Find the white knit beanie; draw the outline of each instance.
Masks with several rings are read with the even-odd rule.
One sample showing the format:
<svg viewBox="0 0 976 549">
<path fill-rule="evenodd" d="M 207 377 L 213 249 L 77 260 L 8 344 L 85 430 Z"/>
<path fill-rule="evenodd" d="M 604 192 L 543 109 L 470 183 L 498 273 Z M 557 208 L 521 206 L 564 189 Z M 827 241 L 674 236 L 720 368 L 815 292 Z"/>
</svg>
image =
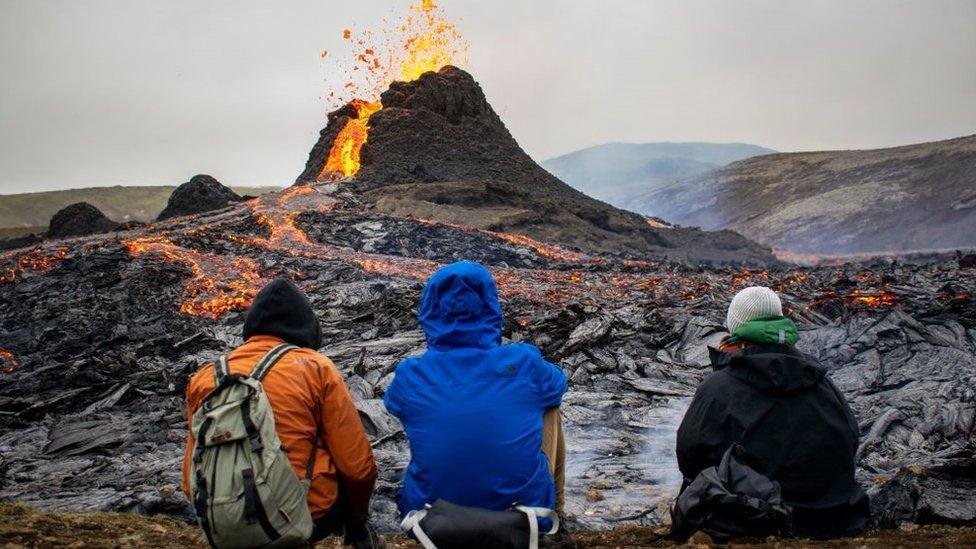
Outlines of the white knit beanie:
<svg viewBox="0 0 976 549">
<path fill-rule="evenodd" d="M 783 316 L 780 298 L 774 291 L 767 287 L 753 286 L 739 291 L 733 298 L 728 309 L 726 326 L 730 333 L 734 334 L 741 325 L 751 320 L 767 317 Z"/>
</svg>

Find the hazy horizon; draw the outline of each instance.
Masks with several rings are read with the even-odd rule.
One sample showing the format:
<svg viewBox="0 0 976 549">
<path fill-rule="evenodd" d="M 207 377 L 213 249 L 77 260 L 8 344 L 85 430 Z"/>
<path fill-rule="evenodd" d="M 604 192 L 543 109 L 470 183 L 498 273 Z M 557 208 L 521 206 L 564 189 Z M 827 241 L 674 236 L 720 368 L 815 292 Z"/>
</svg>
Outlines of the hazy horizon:
<svg viewBox="0 0 976 549">
<path fill-rule="evenodd" d="M 871 0 L 810 2 L 689 0 L 633 3 L 620 0 L 601 3 L 556 1 L 479 3 L 444 0 L 438 2 L 471 44 L 467 66 L 523 149 L 539 161 L 607 142 L 739 142 L 785 151 L 880 148 L 976 134 L 976 1 L 964 0 L 937 2 Z M 308 0 L 282 6 L 256 2 L 123 1 L 1 0 L 0 70 L 6 76 L 0 99 L 0 194 L 119 185 L 175 185 L 203 172 L 233 186 L 289 185 L 300 172 L 331 107 L 323 98 L 342 85 L 349 59 L 342 28 L 382 30 L 382 21 L 406 14 L 409 1 L 335 4 Z"/>
</svg>

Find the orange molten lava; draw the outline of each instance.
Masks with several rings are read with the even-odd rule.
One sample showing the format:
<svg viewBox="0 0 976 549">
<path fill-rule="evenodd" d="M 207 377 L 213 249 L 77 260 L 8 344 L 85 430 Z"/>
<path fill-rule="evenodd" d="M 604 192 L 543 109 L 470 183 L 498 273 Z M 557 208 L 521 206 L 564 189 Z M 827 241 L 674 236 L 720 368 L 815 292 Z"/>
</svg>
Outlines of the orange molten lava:
<svg viewBox="0 0 976 549">
<path fill-rule="evenodd" d="M 6 374 L 12 373 L 18 369 L 20 365 L 14 354 L 6 349 L 0 349 L 0 371 Z"/>
<path fill-rule="evenodd" d="M 899 304 L 901 300 L 898 295 L 887 290 L 883 290 L 875 292 L 864 291 L 860 290 L 854 290 L 848 296 L 856 303 L 868 306 L 873 308 L 882 307 L 891 307 Z"/>
<path fill-rule="evenodd" d="M 376 46 L 372 45 L 373 33 L 366 31 L 363 38 L 353 38 L 352 30 L 344 29 L 342 38 L 353 41 L 363 49 L 355 55 L 356 63 L 352 70 L 365 77 L 374 98 L 394 80 L 409 82 L 417 79 L 426 72 L 438 70 L 447 65 L 458 65 L 466 61 L 468 45 L 454 24 L 446 21 L 433 0 L 423 0 L 418 4 L 409 6 L 412 13 L 397 28 L 393 36 L 388 37 L 388 62 L 383 62 Z M 382 108 L 382 104 L 377 100 L 370 101 L 356 98 L 349 103 L 357 111 L 357 116 L 348 120 L 335 139 L 317 180 L 325 181 L 354 176 L 361 168 L 360 151 L 367 140 L 370 117 Z M 359 86 L 349 80 L 344 87 L 351 91 L 359 90 Z"/>
<path fill-rule="evenodd" d="M 467 44 L 454 24 L 447 21 L 437 13 L 437 7 L 432 0 L 423 0 L 421 4 L 411 6 L 411 10 L 417 13 L 418 17 L 408 17 L 406 25 L 402 26 L 401 30 L 408 34 L 403 46 L 404 57 L 400 64 L 399 80 L 409 82 L 417 79 L 423 74 L 430 71 L 436 71 L 447 65 L 456 64 L 457 60 L 462 59 L 467 55 Z"/>
<path fill-rule="evenodd" d="M 357 118 L 350 118 L 337 136 L 334 142 L 328 158 L 318 179 L 322 180 L 326 178 L 333 180 L 341 176 L 348 177 L 356 174 L 360 168 L 360 150 L 367 139 L 368 131 L 367 126 L 371 116 L 382 108 L 382 104 L 378 102 L 369 102 L 355 98 L 351 103 L 356 112 Z"/>
<path fill-rule="evenodd" d="M 259 266 L 256 261 L 245 257 L 230 258 L 180 247 L 164 237 L 144 237 L 123 242 L 131 255 L 136 256 L 151 254 L 159 255 L 172 262 L 182 263 L 188 266 L 194 276 L 186 285 L 184 291 L 184 300 L 180 308 L 181 312 L 192 315 L 216 318 L 227 312 L 246 309 L 252 302 L 258 290 L 265 282 L 259 274 Z"/>
<path fill-rule="evenodd" d="M 59 265 L 68 253 L 69 248 L 64 245 L 53 250 L 46 250 L 40 247 L 34 248 L 21 256 L 10 266 L 4 267 L 0 273 L 0 283 L 6 283 L 15 282 L 20 276 L 26 272 L 36 272 L 40 274 L 46 273 Z"/>
</svg>

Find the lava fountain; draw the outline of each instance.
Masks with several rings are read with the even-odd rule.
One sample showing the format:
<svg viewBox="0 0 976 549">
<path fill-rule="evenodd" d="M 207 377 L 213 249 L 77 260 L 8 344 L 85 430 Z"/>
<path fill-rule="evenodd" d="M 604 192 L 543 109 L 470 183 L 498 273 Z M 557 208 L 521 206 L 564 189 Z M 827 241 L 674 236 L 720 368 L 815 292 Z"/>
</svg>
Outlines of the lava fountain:
<svg viewBox="0 0 976 549">
<path fill-rule="evenodd" d="M 355 57 L 356 63 L 352 70 L 366 79 L 372 100 L 354 98 L 349 102 L 352 112 L 334 141 L 328 157 L 318 177 L 317 181 L 330 181 L 354 176 L 360 169 L 360 151 L 367 140 L 370 117 L 383 108 L 378 95 L 394 80 L 409 82 L 417 79 L 426 72 L 438 70 L 447 65 L 457 65 L 466 61 L 468 44 L 454 24 L 447 21 L 433 0 L 422 0 L 421 4 L 410 5 L 411 14 L 385 39 L 387 43 L 385 61 L 372 43 L 373 33 L 367 31 L 357 38 L 348 28 L 343 31 L 343 37 L 362 49 Z M 348 90 L 359 90 L 358 86 L 349 80 L 344 87 Z"/>
</svg>

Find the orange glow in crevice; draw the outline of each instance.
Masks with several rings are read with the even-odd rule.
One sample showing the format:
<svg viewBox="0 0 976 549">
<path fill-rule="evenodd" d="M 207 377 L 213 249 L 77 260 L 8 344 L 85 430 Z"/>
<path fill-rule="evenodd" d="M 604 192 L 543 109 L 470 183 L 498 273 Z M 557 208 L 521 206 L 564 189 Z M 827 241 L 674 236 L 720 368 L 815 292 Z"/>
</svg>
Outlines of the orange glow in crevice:
<svg viewBox="0 0 976 549">
<path fill-rule="evenodd" d="M 4 267 L 0 272 L 0 283 L 9 283 L 16 282 L 24 273 L 33 272 L 44 274 L 60 265 L 68 253 L 69 247 L 63 246 L 48 250 L 38 246 L 21 255 L 11 266 Z M 5 255 L 4 259 L 11 258 L 16 256 Z"/>
</svg>

